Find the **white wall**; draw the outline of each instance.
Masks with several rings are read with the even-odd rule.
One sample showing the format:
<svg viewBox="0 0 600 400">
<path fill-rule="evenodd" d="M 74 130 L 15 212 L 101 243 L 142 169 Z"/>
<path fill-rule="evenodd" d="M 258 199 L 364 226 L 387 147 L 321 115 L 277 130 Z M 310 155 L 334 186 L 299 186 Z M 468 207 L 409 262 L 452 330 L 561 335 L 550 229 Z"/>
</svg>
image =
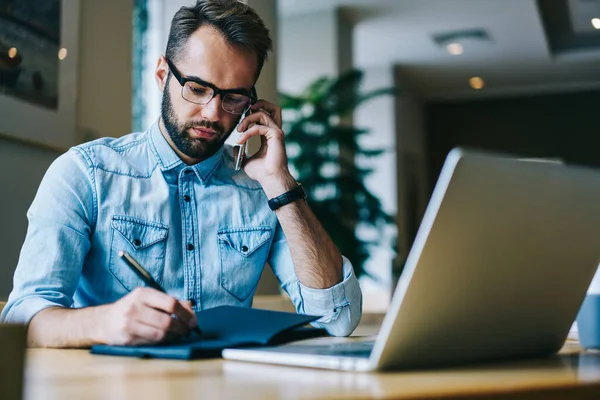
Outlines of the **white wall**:
<svg viewBox="0 0 600 400">
<path fill-rule="evenodd" d="M 355 126 L 368 128 L 370 132 L 362 137 L 359 143 L 366 149 L 387 149 L 386 153 L 374 159 L 356 159 L 357 165 L 373 168 L 374 172 L 366 178 L 365 183 L 370 192 L 380 199 L 384 211 L 391 215 L 395 215 L 397 211 L 396 172 L 396 100 L 391 94 L 370 100 L 357 109 L 354 115 Z M 384 307 L 389 297 L 391 281 L 392 263 L 395 255 L 391 240 L 396 234 L 396 226 L 391 226 L 383 231 L 359 226 L 356 233 L 361 237 L 378 240 L 380 245 L 372 250 L 364 268 L 376 279 L 363 279 L 361 283 L 365 292 L 380 293 L 380 297 L 374 301 L 377 307 Z M 368 91 L 377 89 L 394 87 L 395 83 L 394 68 L 390 67 L 376 67 L 364 70 L 363 90 Z"/>
<path fill-rule="evenodd" d="M 296 93 L 303 89 L 315 79 L 323 75 L 334 76 L 338 74 L 340 70 L 337 54 L 339 50 L 338 41 L 338 14 L 335 9 L 322 12 L 279 19 L 279 44 L 276 54 L 279 66 L 278 87 L 281 92 L 290 93 Z"/>
</svg>

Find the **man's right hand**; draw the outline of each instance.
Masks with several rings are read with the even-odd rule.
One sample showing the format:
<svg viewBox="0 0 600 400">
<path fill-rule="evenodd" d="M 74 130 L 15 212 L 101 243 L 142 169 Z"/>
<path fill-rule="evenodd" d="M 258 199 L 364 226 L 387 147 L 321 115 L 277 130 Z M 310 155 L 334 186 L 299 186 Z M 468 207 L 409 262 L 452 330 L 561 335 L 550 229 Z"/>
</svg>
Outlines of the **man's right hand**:
<svg viewBox="0 0 600 400">
<path fill-rule="evenodd" d="M 137 288 L 116 302 L 108 305 L 98 307 L 98 311 L 102 309 L 100 318 L 103 322 L 100 327 L 101 333 L 100 339 L 103 343 L 118 345 L 136 345 L 157 343 L 172 338 L 189 334 L 191 328 L 197 325 L 196 317 L 189 302 L 185 301 L 180 301 L 166 294 L 151 288 Z"/>
</svg>

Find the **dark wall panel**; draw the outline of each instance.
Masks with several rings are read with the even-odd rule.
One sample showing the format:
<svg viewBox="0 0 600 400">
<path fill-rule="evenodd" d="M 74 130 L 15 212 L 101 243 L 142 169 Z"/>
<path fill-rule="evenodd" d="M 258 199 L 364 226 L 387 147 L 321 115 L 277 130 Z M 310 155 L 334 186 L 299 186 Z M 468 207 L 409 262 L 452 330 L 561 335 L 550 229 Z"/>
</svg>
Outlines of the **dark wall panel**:
<svg viewBox="0 0 600 400">
<path fill-rule="evenodd" d="M 429 103 L 426 107 L 427 139 L 431 189 L 434 185 L 448 151 L 456 146 L 460 146 L 512 153 L 530 157 L 539 157 L 560 158 L 567 162 L 600 167 L 600 92 L 593 92 L 558 94 L 517 98 L 506 98 L 489 100 Z"/>
</svg>

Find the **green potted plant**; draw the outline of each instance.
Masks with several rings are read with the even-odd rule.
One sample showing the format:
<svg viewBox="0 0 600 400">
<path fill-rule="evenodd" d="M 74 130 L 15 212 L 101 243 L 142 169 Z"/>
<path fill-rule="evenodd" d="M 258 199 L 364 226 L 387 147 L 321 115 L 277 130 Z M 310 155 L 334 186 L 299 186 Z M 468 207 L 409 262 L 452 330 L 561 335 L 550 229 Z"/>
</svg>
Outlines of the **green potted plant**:
<svg viewBox="0 0 600 400">
<path fill-rule="evenodd" d="M 356 157 L 377 157 L 387 150 L 375 148 L 364 148 L 359 143 L 359 137 L 369 134 L 369 130 L 354 126 L 351 120 L 352 112 L 363 103 L 376 97 L 396 94 L 395 88 L 384 88 L 366 92 L 360 91 L 364 73 L 359 70 L 352 70 L 337 77 L 322 77 L 317 79 L 298 95 L 282 94 L 280 103 L 284 114 L 284 129 L 291 168 L 305 188 L 309 205 L 342 253 L 352 261 L 357 276 L 368 275 L 364 267 L 371 245 L 380 245 L 381 239 L 375 243 L 359 238 L 356 232 L 357 225 L 375 227 L 381 232 L 385 224 L 395 223 L 395 218 L 384 211 L 378 198 L 369 191 L 365 184 L 365 178 L 372 172 L 372 168 L 356 165 Z M 389 238 L 391 243 L 395 238 Z"/>
</svg>

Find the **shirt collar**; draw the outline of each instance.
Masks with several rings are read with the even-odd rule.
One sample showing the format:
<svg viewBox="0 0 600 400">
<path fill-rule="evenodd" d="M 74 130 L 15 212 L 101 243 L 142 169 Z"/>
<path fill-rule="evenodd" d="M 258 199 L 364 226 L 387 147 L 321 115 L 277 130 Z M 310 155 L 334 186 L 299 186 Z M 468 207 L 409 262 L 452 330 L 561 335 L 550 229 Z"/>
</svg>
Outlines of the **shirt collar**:
<svg viewBox="0 0 600 400">
<path fill-rule="evenodd" d="M 178 171 L 185 169 L 192 169 L 202 181 L 207 181 L 221 163 L 223 155 L 223 146 L 213 155 L 207 159 L 194 165 L 188 166 L 183 162 L 164 137 L 160 129 L 158 121 L 153 124 L 149 130 L 149 136 L 152 150 L 156 157 L 162 171 L 164 172 L 174 170 Z"/>
</svg>

